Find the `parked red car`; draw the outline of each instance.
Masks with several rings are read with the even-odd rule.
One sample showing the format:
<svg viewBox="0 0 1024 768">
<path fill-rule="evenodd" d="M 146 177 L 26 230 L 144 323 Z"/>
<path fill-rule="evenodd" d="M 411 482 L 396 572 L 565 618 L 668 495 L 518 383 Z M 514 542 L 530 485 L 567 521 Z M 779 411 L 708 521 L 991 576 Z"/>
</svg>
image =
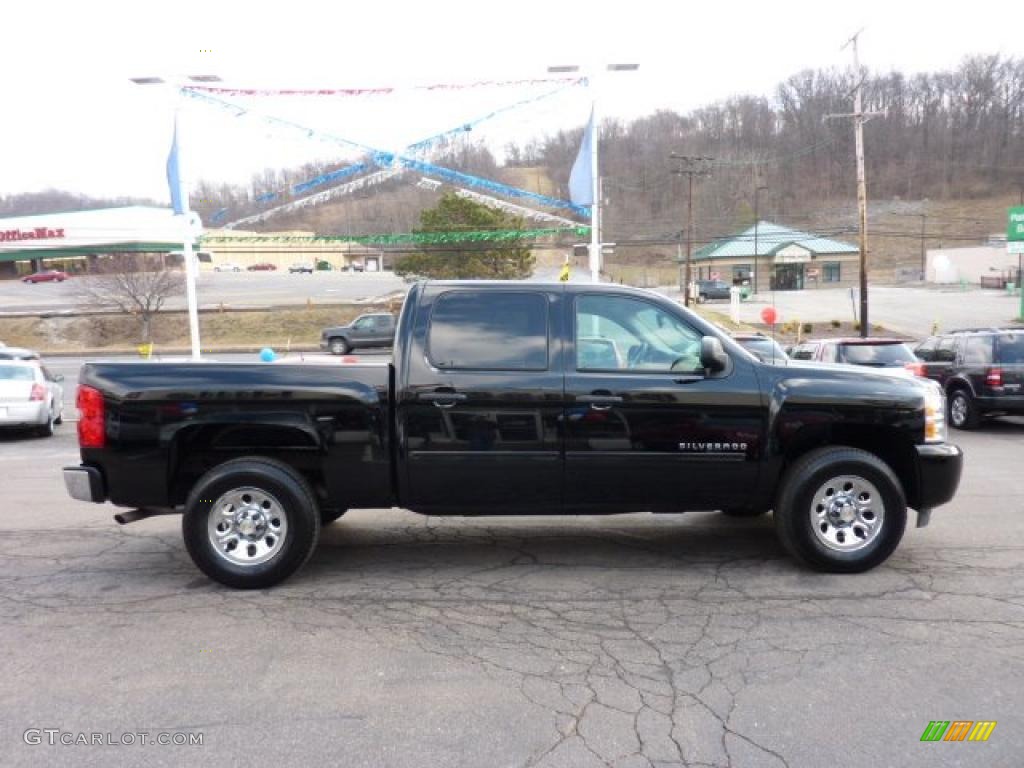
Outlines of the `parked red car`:
<svg viewBox="0 0 1024 768">
<path fill-rule="evenodd" d="M 271 263 L 258 263 L 248 266 L 246 271 L 277 271 L 277 266 Z"/>
<path fill-rule="evenodd" d="M 59 270 L 44 270 L 27 276 L 22 279 L 22 283 L 55 282 L 62 282 L 68 278 L 67 273 Z"/>
</svg>

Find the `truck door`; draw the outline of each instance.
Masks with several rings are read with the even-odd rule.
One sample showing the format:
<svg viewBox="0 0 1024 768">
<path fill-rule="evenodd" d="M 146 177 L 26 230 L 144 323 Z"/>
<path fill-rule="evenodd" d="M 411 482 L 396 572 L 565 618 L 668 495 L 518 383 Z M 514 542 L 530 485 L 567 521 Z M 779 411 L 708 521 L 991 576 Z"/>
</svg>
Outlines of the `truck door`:
<svg viewBox="0 0 1024 768">
<path fill-rule="evenodd" d="M 563 407 L 564 385 L 560 356 L 559 314 L 552 309 L 561 301 L 561 291 L 438 286 L 435 292 L 426 288 L 417 310 L 416 335 L 411 352 L 404 361 L 407 380 L 398 395 L 397 410 L 399 442 L 406 479 L 403 495 L 404 504 L 419 511 L 452 512 L 560 512 L 562 465 L 559 425 Z"/>
<path fill-rule="evenodd" d="M 706 376 L 699 359 L 702 331 L 689 325 L 681 315 L 652 300 L 636 296 L 595 293 L 571 296 L 566 309 L 571 347 L 566 349 L 565 500 L 567 511 L 683 510 L 748 504 L 756 483 L 766 416 L 756 376 L 749 361 L 736 355 L 724 375 Z"/>
</svg>

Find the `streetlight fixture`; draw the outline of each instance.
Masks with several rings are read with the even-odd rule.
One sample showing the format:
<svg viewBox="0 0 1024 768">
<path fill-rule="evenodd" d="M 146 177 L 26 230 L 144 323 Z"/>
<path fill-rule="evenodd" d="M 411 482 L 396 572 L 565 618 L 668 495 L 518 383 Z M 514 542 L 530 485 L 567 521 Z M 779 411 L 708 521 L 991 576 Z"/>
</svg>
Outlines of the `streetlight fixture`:
<svg viewBox="0 0 1024 768">
<path fill-rule="evenodd" d="M 753 285 L 752 294 L 756 296 L 758 289 L 758 252 L 759 212 L 759 193 L 768 189 L 766 185 L 756 186 L 754 192 L 754 214 L 755 218 L 754 231 L 754 262 Z"/>
<path fill-rule="evenodd" d="M 589 265 L 592 283 L 600 283 L 600 273 L 602 248 L 601 239 L 601 216 L 599 164 L 599 151 L 600 121 L 593 72 L 588 72 L 587 77 L 591 91 L 593 134 L 591 138 L 590 164 L 592 188 L 591 227 L 591 239 L 589 249 Z M 633 63 L 607 64 L 604 69 L 611 72 L 634 71 L 639 70 L 639 64 Z M 546 67 L 549 73 L 563 73 L 580 72 L 581 66 L 574 65 L 559 65 Z"/>
<path fill-rule="evenodd" d="M 190 216 L 187 191 L 182 195 L 183 245 L 183 257 L 186 275 L 186 294 L 188 309 L 191 349 L 192 360 L 200 360 L 201 354 L 196 287 L 196 280 L 198 268 L 193 255 Z M 168 81 L 157 75 L 129 78 L 135 85 L 154 85 L 173 86 L 177 91 L 182 78 L 173 78 Z M 193 82 L 220 82 L 221 78 L 215 75 L 190 75 L 186 79 Z M 175 131 L 177 131 L 177 121 L 175 121 Z"/>
</svg>

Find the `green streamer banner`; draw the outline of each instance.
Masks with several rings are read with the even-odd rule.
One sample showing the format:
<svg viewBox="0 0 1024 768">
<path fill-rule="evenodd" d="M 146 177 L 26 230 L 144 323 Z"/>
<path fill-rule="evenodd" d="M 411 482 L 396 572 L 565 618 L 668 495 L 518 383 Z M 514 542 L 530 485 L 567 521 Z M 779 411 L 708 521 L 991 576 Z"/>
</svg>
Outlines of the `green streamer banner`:
<svg viewBox="0 0 1024 768">
<path fill-rule="evenodd" d="M 235 237 L 218 235 L 205 236 L 200 239 L 203 244 L 232 243 L 339 243 L 346 242 L 363 245 L 440 245 L 452 243 L 479 242 L 512 242 L 524 240 L 533 240 L 571 234 L 578 237 L 588 237 L 591 229 L 587 226 L 555 228 L 465 231 L 461 232 L 429 232 L 382 234 L 359 236 L 329 235 L 299 236 L 264 236 L 256 235 Z"/>
</svg>

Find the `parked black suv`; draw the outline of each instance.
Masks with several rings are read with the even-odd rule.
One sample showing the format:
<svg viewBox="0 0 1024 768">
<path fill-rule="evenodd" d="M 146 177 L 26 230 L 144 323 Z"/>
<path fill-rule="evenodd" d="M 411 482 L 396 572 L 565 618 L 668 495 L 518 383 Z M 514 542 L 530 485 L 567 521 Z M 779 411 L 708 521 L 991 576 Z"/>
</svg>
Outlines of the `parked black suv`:
<svg viewBox="0 0 1024 768">
<path fill-rule="evenodd" d="M 724 281 L 718 280 L 697 280 L 698 301 L 703 302 L 714 299 L 730 299 L 730 285 Z"/>
<path fill-rule="evenodd" d="M 960 429 L 974 429 L 984 415 L 1024 414 L 1024 327 L 963 329 L 928 338 L 913 350 L 923 364 L 924 374 L 942 385 L 947 394 L 950 423 Z"/>
</svg>

